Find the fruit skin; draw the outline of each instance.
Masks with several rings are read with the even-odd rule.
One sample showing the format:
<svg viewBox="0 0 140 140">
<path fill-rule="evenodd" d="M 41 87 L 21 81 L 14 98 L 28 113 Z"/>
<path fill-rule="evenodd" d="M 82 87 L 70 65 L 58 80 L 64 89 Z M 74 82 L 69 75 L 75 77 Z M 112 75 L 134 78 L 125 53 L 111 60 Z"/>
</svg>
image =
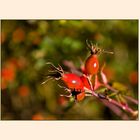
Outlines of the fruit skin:
<svg viewBox="0 0 140 140">
<path fill-rule="evenodd" d="M 82 92 L 76 95 L 77 102 L 78 101 L 82 101 L 85 97 L 85 92 Z"/>
<path fill-rule="evenodd" d="M 88 77 L 82 76 L 80 77 L 84 85 L 84 87 L 88 88 L 86 89 L 91 89 L 90 84 L 87 78 Z"/>
<path fill-rule="evenodd" d="M 60 67 L 56 67 L 51 63 L 49 63 L 47 64 L 51 64 L 55 70 L 53 71 L 49 71 L 51 72 L 47 75 L 49 79 L 50 78 L 55 78 L 57 80 L 61 79 L 66 85 L 69 89 L 73 90 L 84 91 L 84 85 L 80 77 L 80 76 L 77 75 L 73 73 L 65 73 L 60 65 L 58 66 Z"/>
<path fill-rule="evenodd" d="M 97 74 L 97 73 L 99 69 L 99 62 L 96 54 L 91 54 L 87 59 L 85 63 L 85 69 L 87 74 L 89 75 L 93 75 Z"/>
<path fill-rule="evenodd" d="M 84 91 L 84 85 L 80 77 L 77 75 L 73 73 L 65 73 L 67 74 L 62 74 L 61 80 L 66 84 L 68 88 L 73 90 Z"/>
<path fill-rule="evenodd" d="M 62 69 L 60 65 L 58 68 L 56 67 L 52 64 L 51 64 L 55 69 L 55 71 L 51 71 L 50 75 L 49 73 L 48 76 L 50 79 L 51 77 L 56 79 L 57 80 L 61 79 L 66 85 L 69 90 L 70 88 L 70 91 L 72 95 L 75 99 L 75 100 L 80 101 L 84 99 L 85 98 L 84 85 L 85 84 L 88 84 L 86 83 L 87 82 L 83 83 L 83 81 L 80 76 L 77 75 L 73 73 L 64 73 L 63 69 Z"/>
</svg>

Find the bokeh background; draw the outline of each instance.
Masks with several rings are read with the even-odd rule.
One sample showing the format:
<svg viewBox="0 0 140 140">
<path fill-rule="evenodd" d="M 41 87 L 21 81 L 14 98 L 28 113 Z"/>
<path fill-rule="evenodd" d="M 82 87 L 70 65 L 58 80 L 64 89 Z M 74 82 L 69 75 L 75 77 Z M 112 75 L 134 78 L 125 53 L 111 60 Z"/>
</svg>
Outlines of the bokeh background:
<svg viewBox="0 0 140 140">
<path fill-rule="evenodd" d="M 123 83 L 130 91 L 131 96 L 138 100 L 138 20 L 2 20 L 1 23 L 1 96 L 1 119 L 4 120 L 116 120 L 121 118 L 117 116 L 109 109 L 93 97 L 88 97 L 81 102 L 75 104 L 71 104 L 68 99 L 60 96 L 60 94 L 64 94 L 64 90 L 58 87 L 58 82 L 54 81 L 49 81 L 43 85 L 41 84 L 45 79 L 49 68 L 46 62 L 51 62 L 56 65 L 60 64 L 65 70 L 69 70 L 64 64 L 65 60 L 73 62 L 76 67 L 80 67 L 80 62 L 85 60 L 89 54 L 89 52 L 86 47 L 86 39 L 90 40 L 94 43 L 96 43 L 102 48 L 106 50 L 113 51 L 114 55 L 103 54 L 99 56 L 100 64 L 106 63 L 105 72 L 110 83 L 115 82 Z"/>
</svg>

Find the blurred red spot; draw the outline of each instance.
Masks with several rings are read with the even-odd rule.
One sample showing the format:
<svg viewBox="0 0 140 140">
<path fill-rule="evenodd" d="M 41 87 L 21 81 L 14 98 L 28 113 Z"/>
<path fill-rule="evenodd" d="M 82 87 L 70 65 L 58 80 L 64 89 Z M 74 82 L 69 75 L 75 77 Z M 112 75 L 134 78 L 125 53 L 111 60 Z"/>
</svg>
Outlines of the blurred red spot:
<svg viewBox="0 0 140 140">
<path fill-rule="evenodd" d="M 9 63 L 10 64 L 7 64 L 3 69 L 2 67 L 1 75 L 2 73 L 2 78 L 7 81 L 13 81 L 15 77 L 15 67 L 13 65 Z"/>
<path fill-rule="evenodd" d="M 103 70 L 103 72 L 106 76 L 108 80 L 109 81 L 113 79 L 115 73 L 114 70 L 108 67 L 105 67 Z"/>
<path fill-rule="evenodd" d="M 1 38 L 0 36 L 1 42 L 1 44 L 5 42 L 6 38 L 6 34 L 3 32 L 1 32 Z"/>
<path fill-rule="evenodd" d="M 32 117 L 32 120 L 44 120 L 45 119 L 42 114 L 38 113 L 36 115 L 35 113 Z"/>
<path fill-rule="evenodd" d="M 61 96 L 58 98 L 58 104 L 63 105 L 61 106 L 65 106 L 67 103 L 67 99 L 65 97 Z"/>
<path fill-rule="evenodd" d="M 136 71 L 132 71 L 129 75 L 129 79 L 131 83 L 135 85 L 136 84 L 138 83 L 138 72 Z"/>
<path fill-rule="evenodd" d="M 102 34 L 98 33 L 96 35 L 95 33 L 94 40 L 98 40 L 96 41 L 101 40 L 104 38 Z"/>
<path fill-rule="evenodd" d="M 28 86 L 24 85 L 23 85 L 19 87 L 18 91 L 19 95 L 23 97 L 28 96 L 28 95 L 30 91 Z"/>
<path fill-rule="evenodd" d="M 13 39 L 13 42 L 18 43 L 22 42 L 25 38 L 25 33 L 23 29 L 21 28 L 17 28 L 13 33 L 13 37 L 12 35 Z"/>
<path fill-rule="evenodd" d="M 32 42 L 34 45 L 38 45 L 41 41 L 41 39 L 38 32 L 32 31 L 34 32 L 30 32 L 29 34 L 29 38 Z"/>
<path fill-rule="evenodd" d="M 9 83 L 9 82 L 13 82 L 15 78 L 16 74 L 15 71 L 15 67 L 12 63 L 9 62 L 5 63 L 5 64 L 1 71 L 2 80 L 1 87 L 3 89 L 7 88 L 7 87 Z"/>
<path fill-rule="evenodd" d="M 26 67 L 25 66 L 27 65 L 26 59 L 22 57 L 18 58 L 11 58 L 10 61 L 13 65 L 16 65 L 14 66 L 18 69 L 22 69 Z"/>
<path fill-rule="evenodd" d="M 1 89 L 6 89 L 7 88 L 7 84 L 9 83 L 5 82 L 7 81 L 2 78 L 1 85 Z"/>
</svg>

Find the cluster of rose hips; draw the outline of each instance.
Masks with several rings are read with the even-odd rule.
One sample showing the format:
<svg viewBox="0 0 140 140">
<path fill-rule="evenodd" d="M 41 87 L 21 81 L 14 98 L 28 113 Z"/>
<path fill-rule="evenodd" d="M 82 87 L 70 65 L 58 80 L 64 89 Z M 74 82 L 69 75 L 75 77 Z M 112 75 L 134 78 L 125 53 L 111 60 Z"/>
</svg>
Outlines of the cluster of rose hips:
<svg viewBox="0 0 140 140">
<path fill-rule="evenodd" d="M 90 95 L 86 93 L 89 91 L 94 91 L 98 89 L 101 86 L 105 84 L 107 84 L 107 80 L 106 76 L 101 69 L 101 71 L 99 71 L 99 62 L 98 57 L 101 52 L 105 52 L 107 51 L 102 50 L 95 45 L 92 44 L 87 42 L 87 46 L 90 51 L 90 56 L 86 59 L 85 64 L 82 68 L 81 66 L 81 73 L 79 74 L 74 73 L 70 73 L 64 72 L 64 71 L 60 65 L 57 67 L 56 68 L 53 64 L 49 63 L 47 64 L 51 64 L 53 66 L 54 70 L 49 72 L 48 77 L 53 78 L 57 80 L 61 79 L 66 86 L 67 87 L 63 87 L 71 94 L 67 95 L 63 95 L 63 96 L 70 97 L 75 97 L 73 98 L 77 101 L 80 101 L 84 99 L 87 94 L 87 96 Z M 102 78 L 102 79 L 101 83 L 98 79 L 98 75 L 100 74 Z M 104 97 L 100 95 L 99 93 L 99 97 Z M 106 52 L 108 53 L 112 53 L 113 52 Z M 93 78 L 94 80 L 94 81 L 92 80 Z"/>
</svg>

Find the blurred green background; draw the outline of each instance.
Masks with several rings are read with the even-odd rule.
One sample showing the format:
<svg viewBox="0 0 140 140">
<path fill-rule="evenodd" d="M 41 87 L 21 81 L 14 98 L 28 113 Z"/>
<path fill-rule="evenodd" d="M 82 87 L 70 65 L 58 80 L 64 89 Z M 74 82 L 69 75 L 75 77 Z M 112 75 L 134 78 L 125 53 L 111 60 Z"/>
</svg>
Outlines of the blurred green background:
<svg viewBox="0 0 140 140">
<path fill-rule="evenodd" d="M 109 81 L 112 82 L 120 82 L 127 86 L 130 91 L 131 89 L 131 96 L 137 99 L 138 97 L 138 20 L 1 20 L 1 58 L 2 62 L 1 71 L 2 78 L 1 79 L 1 119 L 4 120 L 112 120 L 121 119 L 100 102 L 92 97 L 88 97 L 83 101 L 70 106 L 68 98 L 60 97 L 59 95 L 65 92 L 58 86 L 56 81 L 50 81 L 43 85 L 40 84 L 45 80 L 45 76 L 49 68 L 46 64 L 46 62 L 51 62 L 56 65 L 59 64 L 67 71 L 67 67 L 63 65 L 65 60 L 72 61 L 76 67 L 80 67 L 80 59 L 84 62 L 89 54 L 89 52 L 86 47 L 86 39 L 90 40 L 94 43 L 96 43 L 102 48 L 109 51 L 113 51 L 115 55 L 103 54 L 99 56 L 100 64 L 106 63 L 105 71 Z"/>
</svg>

